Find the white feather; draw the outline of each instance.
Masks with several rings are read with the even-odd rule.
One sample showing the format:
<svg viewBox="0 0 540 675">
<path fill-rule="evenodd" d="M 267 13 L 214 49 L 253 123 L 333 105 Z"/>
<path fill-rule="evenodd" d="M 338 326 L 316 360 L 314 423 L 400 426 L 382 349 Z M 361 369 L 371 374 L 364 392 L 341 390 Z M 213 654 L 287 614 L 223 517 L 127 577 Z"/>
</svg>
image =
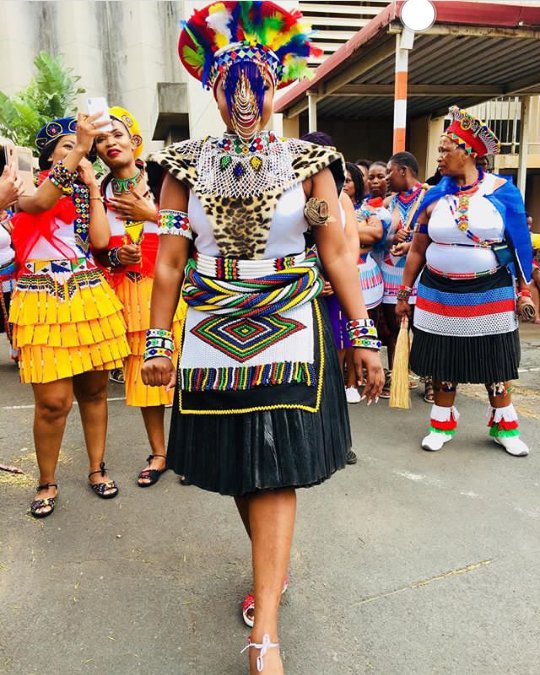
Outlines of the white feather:
<svg viewBox="0 0 540 675">
<path fill-rule="evenodd" d="M 229 43 L 231 40 L 231 33 L 228 25 L 231 18 L 231 14 L 224 5 L 223 8 L 217 11 L 212 12 L 207 16 L 206 21 L 209 27 L 213 29 L 215 33 L 224 37 Z"/>
</svg>

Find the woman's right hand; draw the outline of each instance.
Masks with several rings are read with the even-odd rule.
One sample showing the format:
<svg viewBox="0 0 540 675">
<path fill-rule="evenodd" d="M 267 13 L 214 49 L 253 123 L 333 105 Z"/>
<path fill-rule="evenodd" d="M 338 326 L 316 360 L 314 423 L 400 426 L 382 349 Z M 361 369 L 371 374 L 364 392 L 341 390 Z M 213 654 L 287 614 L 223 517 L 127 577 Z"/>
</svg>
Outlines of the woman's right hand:
<svg viewBox="0 0 540 675">
<path fill-rule="evenodd" d="M 118 258 L 122 265 L 135 265 L 141 262 L 141 251 L 140 246 L 133 244 L 127 244 L 120 247 L 117 252 Z"/>
<path fill-rule="evenodd" d="M 98 112 L 91 115 L 85 113 L 79 112 L 77 116 L 76 147 L 84 157 L 91 151 L 95 138 L 103 132 L 101 128 L 111 123 L 107 120 L 97 121 L 103 112 Z"/>
<path fill-rule="evenodd" d="M 397 318 L 399 322 L 406 316 L 410 321 L 412 314 L 412 308 L 408 301 L 402 300 L 398 300 L 396 304 L 396 308 L 395 310 Z"/>
<path fill-rule="evenodd" d="M 144 384 L 148 386 L 165 386 L 167 391 L 175 387 L 176 381 L 176 371 L 171 360 L 165 357 L 158 357 L 147 360 L 143 365 L 141 373 Z"/>
</svg>

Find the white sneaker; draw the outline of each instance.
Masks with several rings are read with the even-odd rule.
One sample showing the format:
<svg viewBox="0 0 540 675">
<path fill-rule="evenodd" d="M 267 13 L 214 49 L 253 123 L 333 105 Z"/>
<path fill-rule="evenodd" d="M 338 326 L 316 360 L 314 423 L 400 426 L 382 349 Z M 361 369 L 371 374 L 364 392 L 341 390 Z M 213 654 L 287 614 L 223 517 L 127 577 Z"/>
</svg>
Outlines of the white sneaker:
<svg viewBox="0 0 540 675">
<path fill-rule="evenodd" d="M 421 445 L 424 450 L 431 451 L 437 451 L 441 450 L 444 444 L 452 440 L 453 436 L 448 434 L 432 432 L 430 432 L 422 441 Z"/>
<path fill-rule="evenodd" d="M 347 402 L 350 404 L 355 404 L 360 402 L 361 398 L 361 397 L 356 387 L 346 387 L 346 390 L 345 388 Z"/>
<path fill-rule="evenodd" d="M 519 436 L 514 437 L 508 437 L 492 438 L 496 443 L 504 447 L 505 451 L 509 454 L 513 456 L 521 457 L 529 455 L 529 449 L 527 445 L 523 442 Z"/>
</svg>

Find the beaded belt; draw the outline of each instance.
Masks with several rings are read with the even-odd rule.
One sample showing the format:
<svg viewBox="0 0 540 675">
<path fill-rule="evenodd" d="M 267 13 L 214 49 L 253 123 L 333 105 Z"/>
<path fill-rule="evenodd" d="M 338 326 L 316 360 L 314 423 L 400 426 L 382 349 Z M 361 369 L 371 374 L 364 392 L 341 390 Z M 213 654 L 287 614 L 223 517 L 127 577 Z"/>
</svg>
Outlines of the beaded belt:
<svg viewBox="0 0 540 675">
<path fill-rule="evenodd" d="M 203 276 L 226 280 L 249 280 L 270 275 L 283 270 L 305 264 L 311 265 L 317 255 L 310 251 L 285 257 L 262 260 L 245 260 L 230 258 L 209 256 L 196 252 L 193 258 L 196 271 Z"/>
<path fill-rule="evenodd" d="M 243 316 L 265 316 L 301 305 L 314 299 L 321 292 L 323 285 L 317 266 L 317 254 L 311 251 L 306 254 L 265 261 L 249 261 L 205 256 L 202 262 L 200 254 L 196 259 L 190 259 L 185 270 L 185 278 L 182 294 L 184 299 L 190 308 L 216 315 Z M 208 270 L 207 274 L 201 272 L 201 267 Z"/>
<path fill-rule="evenodd" d="M 448 273 L 426 264 L 427 269 L 431 272 L 439 276 L 450 279 L 461 280 L 474 279 L 489 276 L 494 274 L 500 270 L 500 266 L 487 270 L 479 272 L 463 273 Z"/>
<path fill-rule="evenodd" d="M 492 244 L 498 244 L 503 242 L 503 240 L 486 240 L 481 243 L 477 243 L 469 244 L 454 242 L 456 243 L 451 243 L 439 242 L 433 241 L 432 243 L 438 246 L 455 247 L 469 248 L 478 249 L 483 249 L 490 248 Z"/>
<path fill-rule="evenodd" d="M 24 263 L 24 273 L 38 274 L 57 273 L 71 273 L 77 271 L 87 271 L 96 269 L 96 266 L 92 260 L 82 257 L 83 258 L 71 259 L 43 260 L 29 260 Z"/>
</svg>

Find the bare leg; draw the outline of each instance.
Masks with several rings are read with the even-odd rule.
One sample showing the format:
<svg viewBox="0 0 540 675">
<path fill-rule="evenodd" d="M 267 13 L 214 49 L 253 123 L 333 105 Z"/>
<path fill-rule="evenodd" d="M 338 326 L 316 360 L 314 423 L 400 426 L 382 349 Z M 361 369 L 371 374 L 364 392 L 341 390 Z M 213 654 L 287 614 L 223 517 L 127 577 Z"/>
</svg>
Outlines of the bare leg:
<svg viewBox="0 0 540 675">
<path fill-rule="evenodd" d="M 140 408 L 151 448 L 151 454 L 154 455 L 146 469 L 162 471 L 166 468 L 166 448 L 165 443 L 164 420 L 165 407 L 161 405 Z M 140 484 L 151 482 L 150 478 L 146 479 L 138 479 Z"/>
<path fill-rule="evenodd" d="M 388 329 L 387 340 L 388 366 L 389 370 L 392 370 L 396 343 L 400 327 L 395 314 L 395 305 L 386 303 L 383 306 L 383 312 L 387 328 Z"/>
<path fill-rule="evenodd" d="M 33 430 L 36 455 L 40 473 L 39 484 L 54 483 L 56 468 L 67 417 L 71 409 L 73 400 L 73 383 L 70 377 L 49 383 L 32 385 L 35 399 L 35 409 Z M 39 492 L 39 498 L 43 499 L 56 496 L 56 488 L 52 487 Z"/>
<path fill-rule="evenodd" d="M 434 398 L 434 403 L 439 406 L 448 408 L 453 407 L 457 391 L 457 383 L 444 382 L 433 380 Z"/>
<path fill-rule="evenodd" d="M 247 534 L 251 540 L 251 534 L 249 518 L 249 497 L 235 497 L 234 499 L 238 511 L 241 518 Z"/>
<path fill-rule="evenodd" d="M 107 432 L 108 414 L 107 394 L 108 376 L 108 371 L 89 371 L 74 377 L 74 392 L 79 404 L 80 414 L 89 462 L 89 472 L 98 471 L 104 459 Z M 93 483 L 107 482 L 110 478 L 106 475 L 94 474 L 89 480 Z"/>
<path fill-rule="evenodd" d="M 278 643 L 278 615 L 283 583 L 287 575 L 293 534 L 296 509 L 296 492 L 290 488 L 285 490 L 266 491 L 249 497 L 249 519 L 252 536 L 254 591 L 256 600 L 255 611 L 255 623 L 251 636 L 252 642 L 261 643 L 264 635 L 268 635 L 273 643 Z M 278 649 L 270 649 L 264 659 L 264 675 L 281 675 L 284 671 Z M 256 660 L 259 653 L 257 649 L 250 649 L 250 674 L 257 674 Z"/>
<path fill-rule="evenodd" d="M 341 369 L 341 371 L 344 377 L 345 371 L 344 367 L 345 363 L 346 349 L 340 349 L 338 350 L 337 351 L 338 355 L 338 359 Z"/>
<path fill-rule="evenodd" d="M 485 384 L 491 406 L 494 408 L 502 408 L 508 406 L 512 403 L 512 398 L 509 390 L 510 382 L 500 382 L 502 383 L 490 384 Z"/>
<path fill-rule="evenodd" d="M 345 358 L 347 365 L 347 372 L 346 387 L 357 387 L 357 382 L 356 371 L 353 358 L 353 350 L 354 349 L 350 348 L 345 351 Z"/>
</svg>

